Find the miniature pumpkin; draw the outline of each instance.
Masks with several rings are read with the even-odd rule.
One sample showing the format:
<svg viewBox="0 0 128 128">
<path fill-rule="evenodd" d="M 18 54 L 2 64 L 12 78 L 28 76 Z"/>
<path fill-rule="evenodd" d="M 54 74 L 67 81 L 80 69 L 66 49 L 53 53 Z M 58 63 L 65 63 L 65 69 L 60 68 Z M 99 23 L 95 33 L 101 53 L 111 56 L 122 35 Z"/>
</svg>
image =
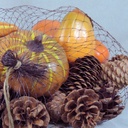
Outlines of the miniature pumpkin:
<svg viewBox="0 0 128 128">
<path fill-rule="evenodd" d="M 97 40 L 95 41 L 96 43 L 95 52 L 94 53 L 94 57 L 95 57 L 102 63 L 106 62 L 109 58 L 110 54 L 108 49 L 101 41 Z"/>
<path fill-rule="evenodd" d="M 60 25 L 60 22 L 56 20 L 52 20 L 44 19 L 46 20 L 42 20 L 38 22 L 34 25 L 32 29 L 35 30 L 41 31 L 42 32 L 50 36 L 50 37 L 54 37 L 55 34 Z"/>
<path fill-rule="evenodd" d="M 95 42 L 95 38 L 93 28 L 93 26 L 90 18 L 80 10 L 78 9 L 74 9 L 74 10 L 68 13 L 63 19 L 59 28 L 54 37 L 55 37 L 56 41 L 63 47 L 67 55 L 69 62 L 74 62 L 77 58 L 81 58 L 85 56 L 86 55 L 92 55 L 94 54 Z"/>
<path fill-rule="evenodd" d="M 1 81 L 5 81 L 5 74 L 8 68 L 12 67 L 14 69 L 18 61 L 21 62 L 21 66 L 17 69 L 14 70 L 11 74 L 9 78 L 9 86 L 15 91 L 20 93 L 21 95 L 28 94 L 35 97 L 39 97 L 43 95 L 49 95 L 55 92 L 62 84 L 67 78 L 68 76 L 69 67 L 66 55 L 63 49 L 56 41 L 44 34 L 38 32 L 30 31 L 17 31 L 7 36 L 0 41 L 1 48 L 0 51 L 0 57 L 1 61 L 0 66 L 0 70 Z"/>
<path fill-rule="evenodd" d="M 16 25 L 4 22 L 0 22 L 0 37 L 1 37 L 5 36 L 13 32 L 18 30 L 18 27 Z"/>
</svg>

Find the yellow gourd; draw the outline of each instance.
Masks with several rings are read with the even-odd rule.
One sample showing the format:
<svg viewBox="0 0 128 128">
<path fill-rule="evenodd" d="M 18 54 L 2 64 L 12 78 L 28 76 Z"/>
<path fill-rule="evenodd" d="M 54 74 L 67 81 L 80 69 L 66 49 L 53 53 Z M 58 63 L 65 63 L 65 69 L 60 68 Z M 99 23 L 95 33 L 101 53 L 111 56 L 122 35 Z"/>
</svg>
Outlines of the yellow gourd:
<svg viewBox="0 0 128 128">
<path fill-rule="evenodd" d="M 94 54 L 95 42 L 95 38 L 92 24 L 91 20 L 88 16 L 78 9 L 74 9 L 74 10 L 70 12 L 64 17 L 58 30 L 55 35 L 55 38 L 58 43 L 63 47 L 67 55 L 69 62 L 73 62 L 78 58 L 84 57 L 86 55 L 92 55 Z"/>
</svg>

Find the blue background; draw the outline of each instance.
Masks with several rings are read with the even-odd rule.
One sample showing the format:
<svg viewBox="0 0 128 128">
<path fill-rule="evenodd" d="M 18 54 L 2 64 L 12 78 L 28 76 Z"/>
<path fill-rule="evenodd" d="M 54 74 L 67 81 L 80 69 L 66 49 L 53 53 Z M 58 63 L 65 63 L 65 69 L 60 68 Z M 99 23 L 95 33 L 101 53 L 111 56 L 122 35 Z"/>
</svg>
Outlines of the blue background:
<svg viewBox="0 0 128 128">
<path fill-rule="evenodd" d="M 47 9 L 55 9 L 61 6 L 74 6 L 79 8 L 85 12 L 94 20 L 98 23 L 114 37 L 126 50 L 127 52 L 128 50 L 128 0 L 73 0 L 67 0 L 69 1 L 63 0 L 0 0 L 0 8 L 10 8 L 15 6 L 24 5 L 31 5 Z M 128 104 L 127 106 L 123 112 L 119 116 L 96 127 L 97 128 L 128 128 Z"/>
<path fill-rule="evenodd" d="M 128 50 L 128 0 L 73 0 L 67 0 L 69 1 L 63 0 L 0 0 L 0 7 L 3 8 L 8 8 L 20 5 L 31 5 L 47 9 L 55 9 L 61 6 L 74 6 L 79 8 L 85 12 L 94 20 L 102 26 L 105 30 L 109 31 L 110 34 L 115 37 L 117 41 L 119 41 L 126 50 Z"/>
</svg>

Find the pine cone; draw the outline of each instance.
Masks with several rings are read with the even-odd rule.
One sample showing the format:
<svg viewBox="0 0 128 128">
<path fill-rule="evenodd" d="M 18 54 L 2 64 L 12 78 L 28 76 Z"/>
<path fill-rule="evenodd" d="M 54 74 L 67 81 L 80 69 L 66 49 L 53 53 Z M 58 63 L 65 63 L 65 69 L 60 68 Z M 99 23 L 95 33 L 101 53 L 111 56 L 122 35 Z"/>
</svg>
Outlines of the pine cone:
<svg viewBox="0 0 128 128">
<path fill-rule="evenodd" d="M 50 115 L 51 122 L 52 120 L 55 124 L 56 123 L 61 120 L 61 108 L 64 102 L 66 95 L 60 91 L 58 91 L 54 93 L 46 104 L 46 107 Z"/>
<path fill-rule="evenodd" d="M 116 57 L 117 58 L 112 60 L 114 61 L 109 61 L 103 64 L 102 65 L 102 70 L 103 68 L 102 75 L 103 79 L 108 81 L 117 88 L 121 89 L 127 85 L 128 85 L 128 59 L 127 59 L 124 57 L 121 56 L 119 57 L 120 56 Z"/>
<path fill-rule="evenodd" d="M 112 58 L 110 61 L 120 60 L 124 59 L 128 59 L 128 56 L 121 54 L 119 55 L 117 55 L 113 57 Z"/>
<path fill-rule="evenodd" d="M 116 117 L 117 116 L 123 111 L 124 107 L 124 106 L 121 105 L 122 102 L 120 96 L 118 94 L 118 89 L 116 89 L 107 83 L 108 84 L 105 84 L 96 90 L 95 91 L 99 96 L 99 102 L 100 100 L 102 104 L 101 115 L 102 121 L 104 120 L 108 120 Z"/>
<path fill-rule="evenodd" d="M 72 128 L 93 128 L 97 123 L 100 119 L 100 115 L 101 103 L 97 100 L 99 100 L 99 96 L 91 89 L 85 89 L 86 88 L 82 89 L 74 90 L 68 94 L 65 100 L 61 110 L 62 116 L 61 115 L 62 120 L 66 123 L 68 123 L 74 127 Z"/>
<path fill-rule="evenodd" d="M 48 113 L 45 107 L 41 102 L 34 98 L 32 97 L 24 96 L 16 99 L 14 99 L 10 102 L 10 106 L 15 128 L 39 128 L 43 127 L 41 128 L 46 128 L 49 123 L 50 118 Z M 2 122 L 3 128 L 9 128 L 9 122 L 8 117 L 7 110 L 6 108 L 2 116 Z"/>
<path fill-rule="evenodd" d="M 89 89 L 93 89 L 95 87 L 100 85 L 101 83 L 101 72 L 102 70 L 100 62 L 94 57 L 92 56 L 85 56 L 85 57 L 77 59 L 74 64 L 70 69 L 69 74 L 69 76 L 66 82 L 61 86 L 60 90 L 65 91 L 67 93 L 68 93 L 75 89 L 85 88 Z"/>
</svg>

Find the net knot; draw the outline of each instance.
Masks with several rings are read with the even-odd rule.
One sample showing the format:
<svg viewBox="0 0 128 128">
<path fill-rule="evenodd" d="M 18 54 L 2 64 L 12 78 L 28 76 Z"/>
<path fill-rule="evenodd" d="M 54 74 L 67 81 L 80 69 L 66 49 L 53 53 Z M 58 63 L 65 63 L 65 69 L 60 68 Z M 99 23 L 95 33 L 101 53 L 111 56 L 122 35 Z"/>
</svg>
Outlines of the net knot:
<svg viewBox="0 0 128 128">
<path fill-rule="evenodd" d="M 20 68 L 22 64 L 21 61 L 17 60 L 17 62 L 14 68 L 12 69 L 16 70 Z"/>
</svg>

